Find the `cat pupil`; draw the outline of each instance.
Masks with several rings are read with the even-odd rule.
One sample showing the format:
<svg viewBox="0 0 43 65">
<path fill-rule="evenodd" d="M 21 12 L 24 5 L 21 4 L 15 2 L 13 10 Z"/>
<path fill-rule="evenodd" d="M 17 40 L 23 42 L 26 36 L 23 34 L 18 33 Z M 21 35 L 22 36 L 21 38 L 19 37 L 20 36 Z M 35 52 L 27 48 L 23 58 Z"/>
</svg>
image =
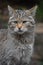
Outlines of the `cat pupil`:
<svg viewBox="0 0 43 65">
<path fill-rule="evenodd" d="M 28 21 L 23 21 L 23 23 L 26 23 Z"/>
<path fill-rule="evenodd" d="M 17 23 L 19 21 L 14 21 L 14 23 Z"/>
</svg>

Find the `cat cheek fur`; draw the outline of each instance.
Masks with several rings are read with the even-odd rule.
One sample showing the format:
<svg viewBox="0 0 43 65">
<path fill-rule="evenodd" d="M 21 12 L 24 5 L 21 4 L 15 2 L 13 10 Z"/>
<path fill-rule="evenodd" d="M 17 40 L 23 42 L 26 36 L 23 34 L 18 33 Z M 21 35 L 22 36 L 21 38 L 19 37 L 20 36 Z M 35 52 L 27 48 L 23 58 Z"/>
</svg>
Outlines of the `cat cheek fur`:
<svg viewBox="0 0 43 65">
<path fill-rule="evenodd" d="M 16 26 L 14 29 L 14 32 L 18 32 L 18 28 Z"/>
<path fill-rule="evenodd" d="M 27 27 L 23 27 L 20 29 L 24 32 L 26 32 L 28 30 Z"/>
</svg>

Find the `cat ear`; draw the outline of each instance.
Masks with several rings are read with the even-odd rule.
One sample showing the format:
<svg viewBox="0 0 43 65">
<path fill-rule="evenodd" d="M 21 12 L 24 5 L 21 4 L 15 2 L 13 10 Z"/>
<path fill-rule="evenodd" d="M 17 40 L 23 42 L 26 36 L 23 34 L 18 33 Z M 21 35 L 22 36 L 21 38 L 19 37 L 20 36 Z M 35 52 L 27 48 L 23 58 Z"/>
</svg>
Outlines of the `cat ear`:
<svg viewBox="0 0 43 65">
<path fill-rule="evenodd" d="M 31 15 L 34 17 L 36 13 L 37 7 L 37 5 L 35 6 L 29 10 Z"/>
<path fill-rule="evenodd" d="M 30 9 L 26 11 L 27 14 L 33 16 L 34 17 L 36 13 L 37 5 L 35 6 Z"/>
<path fill-rule="evenodd" d="M 9 16 L 12 17 L 14 15 L 14 11 L 12 7 L 8 5 Z"/>
</svg>

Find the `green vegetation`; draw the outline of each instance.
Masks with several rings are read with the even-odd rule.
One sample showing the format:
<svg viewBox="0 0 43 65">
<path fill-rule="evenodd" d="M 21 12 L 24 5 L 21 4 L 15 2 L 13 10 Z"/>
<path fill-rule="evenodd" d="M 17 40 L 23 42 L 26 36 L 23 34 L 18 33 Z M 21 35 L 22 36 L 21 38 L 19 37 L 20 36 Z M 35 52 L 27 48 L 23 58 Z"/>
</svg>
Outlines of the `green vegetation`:
<svg viewBox="0 0 43 65">
<path fill-rule="evenodd" d="M 8 21 L 6 20 L 0 19 L 0 28 L 2 28 L 5 29 L 3 28 L 7 29 L 8 27 Z"/>
<path fill-rule="evenodd" d="M 37 12 L 37 13 L 36 17 L 38 22 L 43 22 L 43 0 L 41 0 L 38 7 Z"/>
</svg>

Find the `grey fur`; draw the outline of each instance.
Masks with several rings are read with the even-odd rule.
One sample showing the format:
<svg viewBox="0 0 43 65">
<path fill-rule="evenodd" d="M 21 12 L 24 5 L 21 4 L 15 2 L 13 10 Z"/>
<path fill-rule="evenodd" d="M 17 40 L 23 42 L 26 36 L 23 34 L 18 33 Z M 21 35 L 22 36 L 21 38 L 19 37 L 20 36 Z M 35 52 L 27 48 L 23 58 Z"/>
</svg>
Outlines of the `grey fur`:
<svg viewBox="0 0 43 65">
<path fill-rule="evenodd" d="M 13 9 L 13 11 L 10 11 L 10 10 L 12 10 L 12 8 L 9 6 L 8 9 L 9 9 L 9 11 L 10 12 L 9 15 L 10 15 L 9 22 L 8 23 L 9 23 L 9 26 L 8 27 L 7 39 L 6 40 L 4 40 L 3 44 L 2 44 L 2 41 L 0 43 L 1 44 L 1 48 L 0 49 L 2 48 L 2 50 L 0 51 L 1 54 L 0 55 L 1 57 L 0 57 L 0 65 L 28 65 L 30 61 L 30 58 L 31 58 L 33 52 L 33 45 L 34 45 L 34 35 L 36 34 L 34 33 L 34 28 L 35 28 L 35 22 L 32 16 L 31 15 L 26 14 L 26 11 L 23 11 L 23 10 L 16 10 L 16 14 Z M 19 33 L 15 33 L 14 29 L 16 28 L 14 27 L 14 29 L 12 29 L 10 28 L 10 23 L 13 22 L 15 19 L 19 18 L 22 19 L 23 16 L 25 18 L 25 20 L 28 20 L 29 23 L 28 23 L 28 25 L 27 25 L 27 21 L 25 25 L 26 25 L 26 29 L 27 29 L 24 33 L 25 27 L 24 30 L 22 30 L 23 32 L 22 34 L 19 34 Z M 21 19 L 19 23 L 21 22 Z M 13 14 L 13 13 L 15 13 Z M 10 7 L 10 8 L 9 7 Z M 13 12 L 13 13 L 12 13 Z M 15 15 L 14 14 L 15 14 Z M 11 24 L 12 25 L 12 24 Z M 14 24 L 15 25 L 15 24 Z M 29 27 L 30 26 L 30 27 Z M 17 32 L 18 32 L 18 31 Z"/>
</svg>

